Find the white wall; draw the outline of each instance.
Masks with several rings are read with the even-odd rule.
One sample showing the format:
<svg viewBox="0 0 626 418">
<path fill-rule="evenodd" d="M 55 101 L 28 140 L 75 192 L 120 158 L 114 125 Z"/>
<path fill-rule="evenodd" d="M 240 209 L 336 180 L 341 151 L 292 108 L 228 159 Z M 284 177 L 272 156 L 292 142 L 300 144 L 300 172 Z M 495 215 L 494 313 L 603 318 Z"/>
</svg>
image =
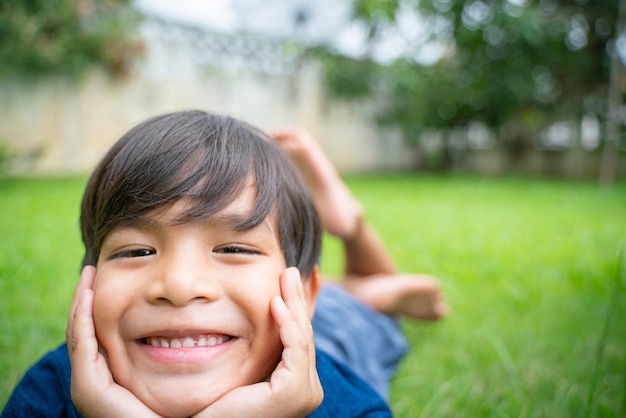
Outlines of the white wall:
<svg viewBox="0 0 626 418">
<path fill-rule="evenodd" d="M 220 70 L 209 68 L 181 71 L 186 66 L 175 56 L 165 56 L 155 60 L 146 60 L 138 71 L 123 79 L 113 79 L 95 69 L 79 81 L 72 81 L 57 77 L 34 82 L 30 80 L 0 81 L 0 138 L 17 154 L 12 168 L 14 172 L 34 174 L 52 173 L 63 174 L 89 171 L 99 158 L 122 133 L 141 120 L 159 113 L 190 108 L 198 108 L 238 117 L 267 130 L 291 125 L 303 126 L 315 134 L 341 171 L 348 172 L 407 167 L 412 165 L 413 156 L 404 146 L 398 133 L 378 129 L 372 121 L 372 113 L 367 104 L 332 103 L 325 100 L 321 89 L 315 64 L 309 63 L 290 74 L 261 74 L 240 69 Z M 160 63 L 167 62 L 167 67 L 155 72 Z"/>
</svg>

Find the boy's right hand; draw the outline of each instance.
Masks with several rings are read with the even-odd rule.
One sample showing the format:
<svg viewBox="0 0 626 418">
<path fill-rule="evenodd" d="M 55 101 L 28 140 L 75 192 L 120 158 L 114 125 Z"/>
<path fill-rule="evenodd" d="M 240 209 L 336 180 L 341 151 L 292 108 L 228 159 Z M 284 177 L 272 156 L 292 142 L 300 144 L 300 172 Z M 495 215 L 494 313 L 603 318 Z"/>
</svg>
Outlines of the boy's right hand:
<svg viewBox="0 0 626 418">
<path fill-rule="evenodd" d="M 81 277 L 74 294 L 67 325 L 66 335 L 71 366 L 71 396 L 76 407 L 84 417 L 115 417 L 126 416 L 157 417 L 160 416 L 146 406 L 129 391 L 118 384 L 114 381 L 105 357 L 99 352 L 93 317 L 93 304 L 94 298 L 93 285 L 96 273 L 95 267 L 88 266 L 83 269 Z"/>
</svg>

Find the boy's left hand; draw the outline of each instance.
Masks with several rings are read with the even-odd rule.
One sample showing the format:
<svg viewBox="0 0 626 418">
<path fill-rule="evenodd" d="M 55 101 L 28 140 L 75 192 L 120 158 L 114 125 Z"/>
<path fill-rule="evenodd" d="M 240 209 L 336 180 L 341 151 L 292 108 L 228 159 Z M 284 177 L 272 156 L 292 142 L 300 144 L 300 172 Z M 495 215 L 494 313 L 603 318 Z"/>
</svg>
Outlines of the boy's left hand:
<svg viewBox="0 0 626 418">
<path fill-rule="evenodd" d="M 271 312 L 279 327 L 280 337 L 284 347 L 281 360 L 268 381 L 238 388 L 228 393 L 195 416 L 199 418 L 220 417 L 225 416 L 234 417 L 267 416 L 286 418 L 304 417 L 320 405 L 323 399 L 323 390 L 317 374 L 312 326 L 307 310 L 303 287 L 299 272 L 296 268 L 288 268 L 282 274 L 280 280 L 282 297 L 276 296 L 271 302 Z"/>
</svg>

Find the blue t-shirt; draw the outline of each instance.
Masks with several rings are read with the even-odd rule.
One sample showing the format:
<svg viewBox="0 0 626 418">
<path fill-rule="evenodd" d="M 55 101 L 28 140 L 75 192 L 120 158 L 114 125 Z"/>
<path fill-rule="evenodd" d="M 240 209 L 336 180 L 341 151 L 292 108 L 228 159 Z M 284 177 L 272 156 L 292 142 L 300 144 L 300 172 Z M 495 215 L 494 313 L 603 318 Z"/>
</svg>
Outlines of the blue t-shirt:
<svg viewBox="0 0 626 418">
<path fill-rule="evenodd" d="M 55 350 L 48 353 L 27 372 L 14 391 L 1 415 L 2 418 L 16 417 L 43 418 L 65 417 L 72 418 L 81 416 L 72 404 L 70 389 L 70 379 L 71 373 L 67 347 L 63 344 Z M 315 418 L 386 417 L 392 416 L 388 406 L 376 392 L 347 368 L 336 362 L 318 349 L 317 354 L 317 369 L 325 394 L 323 402 L 310 416 Z"/>
</svg>

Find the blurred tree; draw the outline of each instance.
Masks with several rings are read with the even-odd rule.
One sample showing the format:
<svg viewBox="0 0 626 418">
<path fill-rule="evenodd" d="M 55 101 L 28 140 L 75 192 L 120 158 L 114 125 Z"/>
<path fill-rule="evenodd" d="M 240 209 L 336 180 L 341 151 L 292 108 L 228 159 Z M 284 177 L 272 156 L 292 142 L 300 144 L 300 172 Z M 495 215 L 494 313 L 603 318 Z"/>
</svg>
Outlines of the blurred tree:
<svg viewBox="0 0 626 418">
<path fill-rule="evenodd" d="M 124 74 L 128 71 L 132 58 L 141 51 L 141 43 L 133 37 L 136 20 L 136 16 L 129 4 L 131 0 L 3 0 L 0 4 L 0 76 L 16 75 L 37 76 L 54 73 L 75 76 L 94 64 L 102 65 L 109 72 L 118 75 Z"/>
<path fill-rule="evenodd" d="M 351 98 L 374 96 L 384 103 L 380 116 L 380 122 L 400 126 L 408 140 L 416 141 L 426 128 L 452 128 L 465 125 L 471 121 L 480 121 L 500 130 L 513 160 L 522 158 L 537 131 L 557 119 L 578 117 L 583 113 L 594 113 L 602 119 L 606 117 L 606 98 L 609 81 L 610 54 L 619 3 L 614 0 L 432 0 L 411 1 L 355 0 L 352 19 L 366 29 L 369 48 L 358 58 L 347 58 L 328 47 L 323 55 L 326 82 L 331 94 Z M 421 22 L 429 28 L 429 34 L 389 62 L 379 63 L 371 53 L 392 29 L 398 31 L 401 16 L 408 13 L 419 15 Z M 441 57 L 433 64 L 425 65 L 416 59 L 417 52 L 428 44 L 437 45 Z"/>
<path fill-rule="evenodd" d="M 618 44 L 626 41 L 626 0 L 620 0 L 619 7 L 619 13 L 616 25 L 616 33 L 620 34 L 615 43 L 615 52 L 612 57 L 607 110 L 606 132 L 599 176 L 599 185 L 605 187 L 612 186 L 617 176 L 619 155 L 618 157 L 618 147 L 620 134 L 621 122 L 620 108 L 622 107 L 624 89 L 623 88 L 625 59 L 626 51 L 619 49 Z"/>
</svg>

